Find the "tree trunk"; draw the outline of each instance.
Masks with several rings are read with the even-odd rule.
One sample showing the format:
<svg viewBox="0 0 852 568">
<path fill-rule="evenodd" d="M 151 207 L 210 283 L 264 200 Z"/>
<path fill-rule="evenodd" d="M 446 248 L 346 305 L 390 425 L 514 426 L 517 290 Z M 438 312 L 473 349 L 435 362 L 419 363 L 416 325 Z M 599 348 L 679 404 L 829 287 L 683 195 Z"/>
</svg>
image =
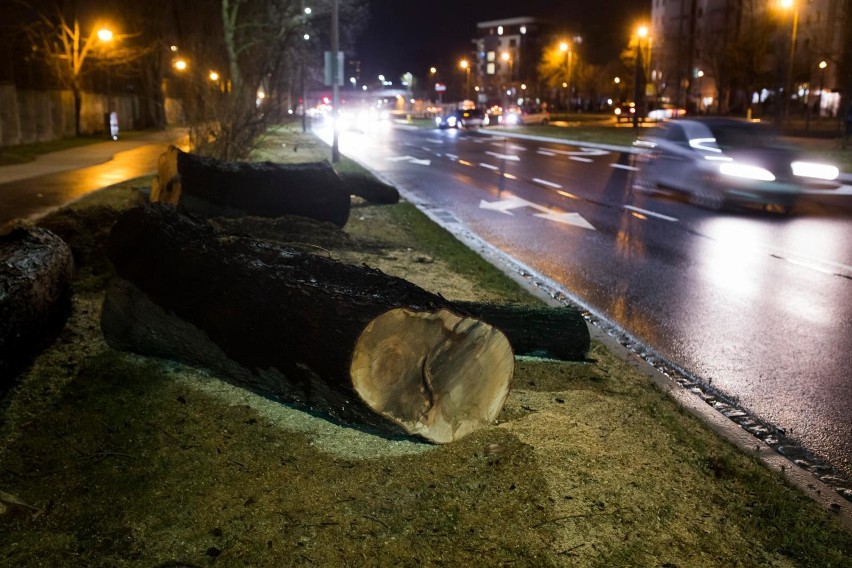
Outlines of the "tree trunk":
<svg viewBox="0 0 852 568">
<path fill-rule="evenodd" d="M 149 355 L 172 358 L 208 368 L 239 385 L 280 400 L 300 403 L 339 419 L 398 433 L 417 435 L 436 443 L 450 442 L 493 422 L 507 397 L 514 365 L 512 350 L 503 333 L 478 320 L 461 316 L 451 303 L 404 280 L 368 268 L 345 265 L 323 257 L 305 254 L 271 243 L 222 235 L 203 222 L 179 214 L 173 207 L 154 205 L 125 213 L 113 227 L 108 252 L 120 278 L 107 292 L 102 318 L 103 333 L 111 346 Z"/>
<path fill-rule="evenodd" d="M 294 164 L 277 164 L 269 162 L 230 162 L 201 157 L 171 146 L 159 158 L 157 181 L 152 186 L 151 201 L 185 206 L 190 212 L 207 216 L 228 216 L 253 215 L 267 217 L 277 217 L 288 214 L 309 217 L 322 221 L 328 221 L 342 227 L 348 219 L 350 208 L 350 197 L 333 168 L 326 162 Z"/>
<path fill-rule="evenodd" d="M 12 377 L 28 363 L 32 356 L 54 339 L 62 327 L 69 313 L 71 293 L 70 284 L 73 272 L 72 254 L 67 244 L 54 234 L 46 230 L 37 228 L 27 229 L 20 228 L 0 237 L 0 392 L 10 386 Z"/>
<path fill-rule="evenodd" d="M 585 320 L 579 311 L 571 307 L 561 307 L 557 308 L 519 305 L 502 305 L 471 302 L 455 302 L 456 306 L 466 314 L 486 322 L 497 328 L 506 335 L 516 355 L 529 355 L 542 356 L 560 360 L 579 361 L 585 360 L 590 347 L 590 334 Z"/>
<path fill-rule="evenodd" d="M 356 175 L 341 173 L 340 176 L 347 192 L 351 195 L 355 195 L 360 197 L 371 203 L 382 204 L 394 204 L 399 202 L 400 194 L 396 188 L 372 177 L 361 175 Z"/>
</svg>

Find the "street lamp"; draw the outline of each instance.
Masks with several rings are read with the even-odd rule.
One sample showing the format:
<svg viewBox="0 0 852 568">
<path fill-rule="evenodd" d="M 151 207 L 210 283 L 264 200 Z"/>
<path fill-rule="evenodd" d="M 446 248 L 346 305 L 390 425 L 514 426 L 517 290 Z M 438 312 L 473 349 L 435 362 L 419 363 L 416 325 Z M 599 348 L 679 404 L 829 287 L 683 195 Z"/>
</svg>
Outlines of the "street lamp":
<svg viewBox="0 0 852 568">
<path fill-rule="evenodd" d="M 648 37 L 648 28 L 644 25 L 638 27 L 636 32 L 637 38 L 637 49 L 635 71 L 634 99 L 636 111 L 633 116 L 633 128 L 638 131 L 639 117 L 640 113 L 644 110 L 644 95 L 643 74 L 642 51 L 642 39 Z"/>
<path fill-rule="evenodd" d="M 465 90 L 463 98 L 467 98 L 470 91 L 470 63 L 465 59 L 461 59 L 458 66 L 466 72 L 466 83 Z"/>
<path fill-rule="evenodd" d="M 783 112 L 785 121 L 789 116 L 789 108 L 793 79 L 793 69 L 797 37 L 798 21 L 799 13 L 798 6 L 795 0 L 779 0 L 779 6 L 783 11 L 792 10 L 793 14 L 792 28 L 787 72 L 784 96 Z"/>
<path fill-rule="evenodd" d="M 703 80 L 704 74 L 703 70 L 698 70 L 697 74 L 698 82 L 698 111 L 701 115 L 703 108 Z"/>
<path fill-rule="evenodd" d="M 824 88 L 825 70 L 828 65 L 826 61 L 822 60 L 819 64 L 820 74 L 820 90 L 818 98 L 817 113 L 817 119 L 821 116 L 822 103 L 822 99 Z"/>
<path fill-rule="evenodd" d="M 107 90 L 107 110 L 105 120 L 108 135 L 114 140 L 118 140 L 117 125 L 117 118 L 114 122 L 113 119 L 111 89 L 111 65 L 107 61 L 106 68 Z M 111 29 L 102 28 L 96 31 L 97 38 L 103 43 L 108 46 L 113 41 L 114 35 Z M 116 123 L 114 127 L 113 122 Z"/>
</svg>

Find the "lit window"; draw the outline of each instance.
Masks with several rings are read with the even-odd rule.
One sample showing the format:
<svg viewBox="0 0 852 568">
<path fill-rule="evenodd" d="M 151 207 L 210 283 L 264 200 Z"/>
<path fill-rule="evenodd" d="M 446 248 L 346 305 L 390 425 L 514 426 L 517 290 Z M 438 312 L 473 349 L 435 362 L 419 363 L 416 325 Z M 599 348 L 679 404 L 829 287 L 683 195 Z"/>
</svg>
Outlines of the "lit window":
<svg viewBox="0 0 852 568">
<path fill-rule="evenodd" d="M 498 26 L 497 30 L 497 34 L 499 35 L 503 35 L 504 31 L 503 26 Z"/>
</svg>

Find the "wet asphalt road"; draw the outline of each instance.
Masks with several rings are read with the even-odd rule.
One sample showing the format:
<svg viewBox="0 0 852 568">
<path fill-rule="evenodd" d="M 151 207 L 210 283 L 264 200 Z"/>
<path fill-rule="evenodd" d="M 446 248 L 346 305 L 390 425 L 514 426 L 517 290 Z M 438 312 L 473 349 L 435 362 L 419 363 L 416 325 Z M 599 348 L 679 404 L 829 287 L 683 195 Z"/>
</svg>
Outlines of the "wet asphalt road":
<svg viewBox="0 0 852 568">
<path fill-rule="evenodd" d="M 517 139 L 501 139 L 475 132 L 402 129 L 341 133 L 341 151 L 405 188 L 429 208 L 446 211 L 489 242 L 563 285 L 591 311 L 614 323 L 668 359 L 726 393 L 754 415 L 783 429 L 787 434 L 852 478 L 852 218 L 847 211 L 807 202 L 790 218 L 753 212 L 718 213 L 700 209 L 668 196 L 632 193 L 629 156 L 620 152 Z"/>
</svg>

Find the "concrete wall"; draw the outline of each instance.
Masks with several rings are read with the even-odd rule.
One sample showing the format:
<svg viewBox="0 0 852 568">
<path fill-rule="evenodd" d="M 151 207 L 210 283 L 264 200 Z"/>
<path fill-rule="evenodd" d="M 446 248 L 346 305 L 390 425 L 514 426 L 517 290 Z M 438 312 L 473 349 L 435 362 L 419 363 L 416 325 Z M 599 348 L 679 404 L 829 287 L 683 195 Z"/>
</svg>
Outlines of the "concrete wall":
<svg viewBox="0 0 852 568">
<path fill-rule="evenodd" d="M 40 142 L 75 136 L 73 93 L 69 91 L 37 91 L 21 90 L 12 85 L 0 85 L 0 146 L 7 146 Z M 81 134 L 107 134 L 105 115 L 108 109 L 118 112 L 120 130 L 131 130 L 139 127 L 140 105 L 138 97 L 126 95 L 108 97 L 100 94 L 83 93 L 80 121 Z M 167 124 L 179 124 L 182 118 L 181 101 L 166 98 Z"/>
</svg>

